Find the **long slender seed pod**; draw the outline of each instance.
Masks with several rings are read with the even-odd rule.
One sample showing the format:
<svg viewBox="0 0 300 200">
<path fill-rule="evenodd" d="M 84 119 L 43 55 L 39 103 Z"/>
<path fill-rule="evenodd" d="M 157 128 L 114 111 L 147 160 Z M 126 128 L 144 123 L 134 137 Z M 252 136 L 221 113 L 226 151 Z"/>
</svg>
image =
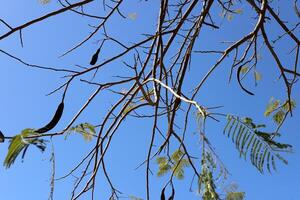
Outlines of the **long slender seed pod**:
<svg viewBox="0 0 300 200">
<path fill-rule="evenodd" d="M 245 88 L 243 86 L 241 83 L 240 79 L 240 75 L 242 67 L 243 66 L 240 66 L 237 71 L 237 77 L 238 83 L 242 89 L 244 91 L 250 95 L 254 95 L 255 94 L 251 92 Z"/>
<path fill-rule="evenodd" d="M 56 112 L 55 113 L 55 114 L 52 119 L 48 124 L 43 127 L 36 130 L 35 132 L 39 133 L 43 133 L 47 132 L 55 127 L 59 121 L 63 113 L 64 105 L 64 104 L 62 101 L 57 108 Z"/>
<path fill-rule="evenodd" d="M 165 196 L 164 191 L 165 193 L 165 187 L 164 187 L 161 192 L 161 198 L 159 199 L 164 200 L 165 200 Z"/>
</svg>

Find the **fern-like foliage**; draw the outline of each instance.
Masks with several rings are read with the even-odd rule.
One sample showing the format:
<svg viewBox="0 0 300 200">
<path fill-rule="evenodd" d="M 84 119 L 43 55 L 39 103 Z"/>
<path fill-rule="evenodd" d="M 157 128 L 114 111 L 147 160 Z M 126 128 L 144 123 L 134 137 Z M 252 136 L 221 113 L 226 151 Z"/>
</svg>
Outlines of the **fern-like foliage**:
<svg viewBox="0 0 300 200">
<path fill-rule="evenodd" d="M 40 149 L 43 152 L 45 150 L 46 146 L 45 141 L 42 139 L 35 138 L 33 139 L 28 139 L 28 137 L 33 136 L 39 134 L 34 132 L 34 129 L 31 129 L 27 128 L 29 129 L 24 129 L 21 133 L 21 134 L 15 136 L 11 139 L 10 144 L 8 150 L 8 152 L 4 161 L 4 166 L 7 168 L 11 167 L 12 163 L 13 164 L 20 153 L 23 152 L 22 157 L 23 159 L 25 155 L 27 150 L 30 145 L 33 145 Z"/>
<path fill-rule="evenodd" d="M 218 193 L 217 192 L 217 188 L 215 184 L 216 179 L 214 177 L 214 172 L 217 168 L 216 162 L 215 161 L 212 155 L 209 151 L 204 150 L 203 155 L 202 153 L 201 167 L 201 171 L 200 176 L 198 180 L 198 191 L 201 195 L 203 200 L 219 200 L 220 198 Z"/>
<path fill-rule="evenodd" d="M 214 182 L 212 171 L 210 171 L 204 164 L 202 167 L 202 171 L 199 180 L 198 180 L 200 188 L 201 187 L 203 187 L 203 192 L 202 196 L 203 200 L 218 200 L 220 199 L 218 194 L 216 191 L 216 186 Z"/>
<path fill-rule="evenodd" d="M 245 160 L 249 156 L 252 164 L 262 173 L 265 167 L 271 172 L 271 167 L 276 170 L 275 160 L 280 160 L 287 165 L 287 161 L 283 157 L 279 155 L 278 151 L 288 150 L 292 148 L 292 146 L 288 144 L 284 144 L 274 141 L 272 134 L 260 131 L 260 129 L 265 127 L 265 125 L 258 125 L 254 124 L 251 118 L 240 118 L 232 115 L 228 115 L 226 120 L 228 120 L 223 132 L 225 134 L 230 138 L 235 145 L 237 150 L 240 152 L 240 156 L 244 156 Z"/>
</svg>

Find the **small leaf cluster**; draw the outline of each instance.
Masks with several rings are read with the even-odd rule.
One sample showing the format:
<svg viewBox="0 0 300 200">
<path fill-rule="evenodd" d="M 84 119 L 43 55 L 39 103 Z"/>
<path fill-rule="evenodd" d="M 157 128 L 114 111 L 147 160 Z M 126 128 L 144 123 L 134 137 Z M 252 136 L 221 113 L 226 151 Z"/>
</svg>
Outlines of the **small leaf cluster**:
<svg viewBox="0 0 300 200">
<path fill-rule="evenodd" d="M 70 128 L 67 133 L 66 137 L 73 132 L 74 132 L 78 133 L 82 135 L 85 141 L 91 141 L 92 139 L 96 134 L 96 130 L 95 126 L 92 125 L 88 123 L 83 123 L 79 124 L 75 126 Z"/>
<path fill-rule="evenodd" d="M 287 113 L 293 110 L 296 106 L 296 102 L 294 100 L 288 101 L 290 100 L 287 100 L 282 103 L 281 104 L 280 100 L 276 100 L 272 98 L 271 98 L 264 113 L 265 116 L 267 117 L 272 116 L 273 121 L 278 125 L 280 125 L 283 121 L 284 120 Z"/>
<path fill-rule="evenodd" d="M 184 177 L 184 169 L 189 166 L 189 163 L 187 159 L 183 157 L 186 155 L 182 152 L 183 151 L 179 149 L 175 151 L 174 151 L 170 158 L 164 156 L 162 157 L 157 157 L 157 159 L 156 159 L 159 169 L 157 173 L 158 176 L 162 176 L 168 173 L 168 172 L 172 172 L 177 179 L 183 179 Z"/>
<path fill-rule="evenodd" d="M 262 74 L 255 69 L 254 68 L 253 73 L 255 82 L 260 81 L 262 78 Z M 241 66 L 241 74 L 246 75 L 251 69 L 252 68 L 246 65 L 242 65 L 244 66 Z"/>
</svg>

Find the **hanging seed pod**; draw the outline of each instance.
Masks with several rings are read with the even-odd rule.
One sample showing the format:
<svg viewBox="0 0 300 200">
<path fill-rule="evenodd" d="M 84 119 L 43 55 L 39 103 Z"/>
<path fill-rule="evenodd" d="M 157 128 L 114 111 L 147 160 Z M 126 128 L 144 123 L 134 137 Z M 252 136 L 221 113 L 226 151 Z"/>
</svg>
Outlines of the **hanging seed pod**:
<svg viewBox="0 0 300 200">
<path fill-rule="evenodd" d="M 240 66 L 237 71 L 237 77 L 238 83 L 243 91 L 244 91 L 248 94 L 250 95 L 254 95 L 255 94 L 251 92 L 245 88 L 243 86 L 241 82 L 240 74 L 241 72 L 242 66 Z"/>
<path fill-rule="evenodd" d="M 100 51 L 100 48 L 98 48 L 98 49 L 92 57 L 91 62 L 90 60 L 90 65 L 92 65 L 96 64 L 96 63 L 98 59 L 98 55 Z"/>
<path fill-rule="evenodd" d="M 5 141 L 5 137 L 1 131 L 0 132 L 0 143 L 3 143 Z"/>
<path fill-rule="evenodd" d="M 165 193 L 165 187 L 164 187 L 161 192 L 161 200 L 165 200 L 165 196 L 164 191 Z"/>
<path fill-rule="evenodd" d="M 44 133 L 47 132 L 55 127 L 59 121 L 63 113 L 64 105 L 64 104 L 65 103 L 61 102 L 58 107 L 53 118 L 52 119 L 48 124 L 41 128 L 40 128 L 34 132 L 40 133 Z"/>
</svg>

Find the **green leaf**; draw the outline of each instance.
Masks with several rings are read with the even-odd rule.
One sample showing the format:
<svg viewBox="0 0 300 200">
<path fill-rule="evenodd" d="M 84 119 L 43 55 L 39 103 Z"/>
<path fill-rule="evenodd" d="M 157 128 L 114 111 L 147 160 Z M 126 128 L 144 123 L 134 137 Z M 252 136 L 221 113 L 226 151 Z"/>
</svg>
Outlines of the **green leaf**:
<svg viewBox="0 0 300 200">
<path fill-rule="evenodd" d="M 164 164 L 168 162 L 166 158 L 167 157 L 157 157 L 156 161 L 157 161 L 158 164 Z"/>
<path fill-rule="evenodd" d="M 247 130 L 243 137 L 241 144 L 240 151 L 240 158 L 244 152 L 244 150 L 243 150 L 245 145 L 250 137 L 252 135 L 247 131 L 249 130 Z"/>
<path fill-rule="evenodd" d="M 281 124 L 283 120 L 286 113 L 282 110 L 280 110 L 274 114 L 273 117 L 274 122 L 279 125 L 280 124 Z"/>
<path fill-rule="evenodd" d="M 190 164 L 187 159 L 183 158 L 184 154 L 179 148 L 178 150 L 174 151 L 172 155 L 171 156 L 171 160 L 170 160 L 166 157 L 158 157 L 157 156 L 156 161 L 159 167 L 159 169 L 157 173 L 158 176 L 162 176 L 171 171 L 173 172 L 175 177 L 179 179 L 183 179 L 184 177 L 184 168 L 189 166 Z"/>
<path fill-rule="evenodd" d="M 169 172 L 171 169 L 171 165 L 167 164 L 169 163 L 166 157 L 157 157 L 157 159 L 156 160 L 159 166 L 159 169 L 157 173 L 157 176 L 162 176 Z"/>
<path fill-rule="evenodd" d="M 231 116 L 227 115 L 227 123 L 225 127 L 224 126 L 223 134 L 225 134 L 228 126 L 229 126 L 233 118 Z"/>
<path fill-rule="evenodd" d="M 241 129 L 243 127 L 238 124 L 240 123 L 236 123 L 234 130 L 232 134 L 232 142 L 234 142 L 235 135 L 237 131 L 238 130 L 239 130 L 238 133 L 238 135 Z"/>
<path fill-rule="evenodd" d="M 253 165 L 255 165 L 254 159 L 255 157 L 255 152 L 257 148 L 258 144 L 259 146 L 260 141 L 256 138 L 255 139 L 252 146 L 250 153 L 250 159 Z"/>
<path fill-rule="evenodd" d="M 183 152 L 179 149 L 177 150 L 173 153 L 171 157 L 174 162 L 177 163 L 178 163 L 178 162 L 182 156 L 183 154 Z"/>
<path fill-rule="evenodd" d="M 254 77 L 256 81 L 260 81 L 262 79 L 262 75 L 257 71 L 254 72 Z"/>
<path fill-rule="evenodd" d="M 245 65 L 245 66 L 242 67 L 240 72 L 243 74 L 246 74 L 248 72 L 249 68 L 249 67 Z"/>
<path fill-rule="evenodd" d="M 164 165 L 160 165 L 159 167 L 159 171 L 157 172 L 157 176 L 159 176 L 159 177 L 164 175 L 170 171 L 171 170 L 171 166 L 168 164 Z"/>
<path fill-rule="evenodd" d="M 237 119 L 234 119 L 232 123 L 229 128 L 228 133 L 228 138 L 230 136 L 231 130 L 234 125 L 237 121 Z"/>
<path fill-rule="evenodd" d="M 244 11 L 240 8 L 238 9 L 237 10 L 236 8 L 235 13 L 240 14 L 244 13 L 242 12 Z"/>
<path fill-rule="evenodd" d="M 285 103 L 283 105 L 283 109 L 286 111 L 290 111 L 290 107 L 288 99 L 286 102 L 285 100 Z M 290 101 L 291 107 L 292 111 L 296 106 L 296 102 L 293 100 Z"/>
<path fill-rule="evenodd" d="M 264 115 L 267 117 L 268 116 L 278 108 L 280 104 L 280 101 L 278 100 L 273 101 L 273 100 L 272 98 L 267 106 L 266 111 L 265 109 Z"/>
<path fill-rule="evenodd" d="M 257 161 L 259 161 L 259 157 L 261 157 L 261 148 L 263 145 L 263 143 L 260 143 L 257 149 L 254 153 L 255 155 L 254 162 L 255 166 L 260 170 L 258 171 L 262 171 L 260 169 L 260 163 Z"/>
<path fill-rule="evenodd" d="M 73 132 L 78 133 L 82 135 L 85 141 L 91 141 L 95 135 L 96 134 L 96 130 L 95 126 L 92 125 L 88 123 L 82 123 L 77 125 L 73 127 L 72 127 L 67 131 L 67 135 L 66 136 L 72 133 Z"/>
<path fill-rule="evenodd" d="M 227 20 L 230 21 L 233 19 L 233 15 L 231 14 L 227 14 Z"/>
<path fill-rule="evenodd" d="M 252 136 L 249 142 L 248 143 L 248 144 L 244 153 L 245 160 L 246 158 L 246 157 L 248 150 L 251 145 L 252 144 L 255 142 L 257 141 L 255 141 L 256 139 L 254 134 L 252 134 Z M 254 139 L 254 142 L 252 143 L 252 142 Z"/>
<path fill-rule="evenodd" d="M 242 136 L 243 138 L 244 132 L 246 135 L 245 130 L 246 128 L 243 126 L 241 126 L 241 130 L 240 130 L 238 135 L 237 136 L 235 140 L 237 150 L 238 149 L 240 149 L 240 143 Z"/>
<path fill-rule="evenodd" d="M 259 163 L 259 167 L 262 173 L 263 171 L 264 163 L 268 150 L 268 149 L 266 146 L 262 154 L 261 155 Z"/>
<path fill-rule="evenodd" d="M 245 196 L 245 192 L 228 192 L 226 195 L 226 200 L 244 200 Z"/>
<path fill-rule="evenodd" d="M 9 147 L 8 148 L 8 152 L 4 161 L 4 166 L 7 168 L 11 167 L 11 166 L 15 161 L 19 154 L 23 151 L 23 157 L 22 155 L 23 158 L 29 145 L 33 145 L 40 149 L 42 151 L 44 151 L 46 147 L 43 139 L 33 138 L 35 139 L 26 139 L 26 137 L 33 136 L 39 134 L 34 132 L 34 129 L 27 128 L 22 131 L 21 134 L 14 136 L 10 141 Z"/>
<path fill-rule="evenodd" d="M 182 169 L 177 169 L 174 171 L 174 175 L 177 179 L 182 180 L 184 177 L 184 170 Z"/>
<path fill-rule="evenodd" d="M 281 156 L 282 155 L 276 154 L 274 155 L 279 159 L 285 164 L 287 165 L 288 163 L 288 161 Z"/>
</svg>

